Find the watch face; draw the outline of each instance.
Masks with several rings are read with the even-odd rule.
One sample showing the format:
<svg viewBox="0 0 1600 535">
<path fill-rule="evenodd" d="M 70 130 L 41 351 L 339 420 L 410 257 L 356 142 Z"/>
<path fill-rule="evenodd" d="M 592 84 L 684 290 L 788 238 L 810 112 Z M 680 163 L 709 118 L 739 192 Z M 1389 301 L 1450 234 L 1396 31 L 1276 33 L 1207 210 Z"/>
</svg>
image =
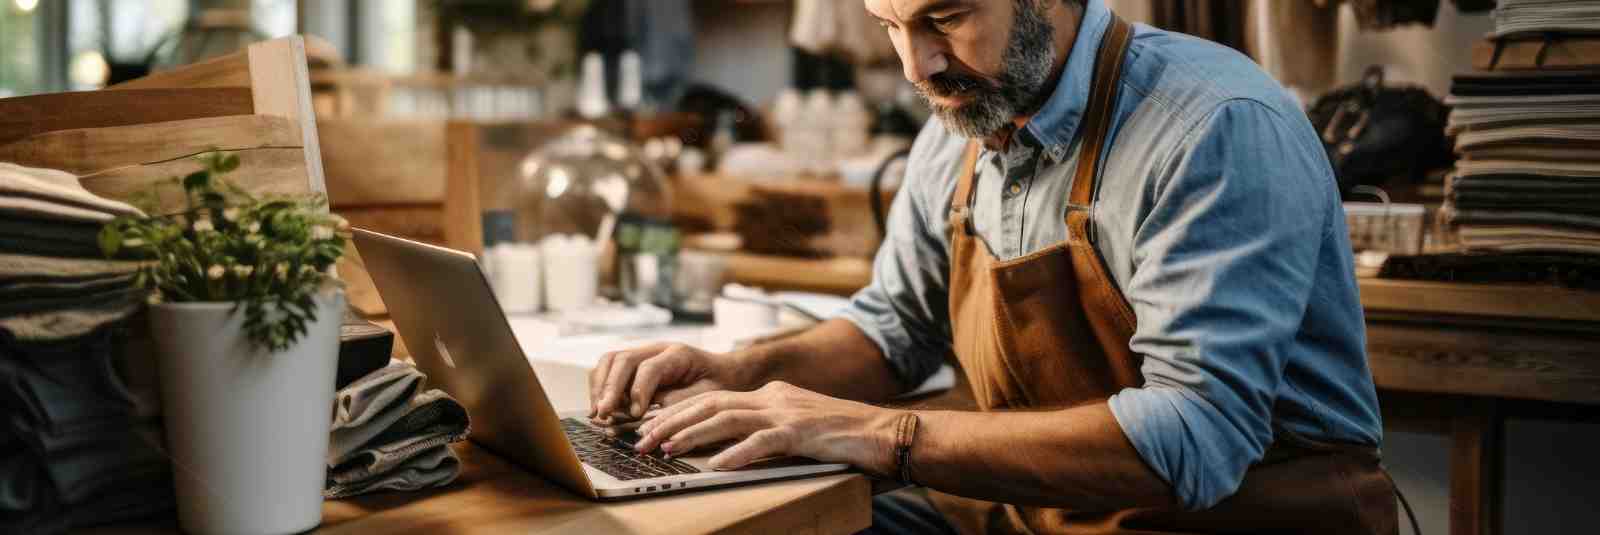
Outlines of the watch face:
<svg viewBox="0 0 1600 535">
<path fill-rule="evenodd" d="M 446 346 L 438 334 L 436 333 L 434 337 L 434 345 L 437 353 L 448 367 L 455 368 L 456 366 Z"/>
</svg>

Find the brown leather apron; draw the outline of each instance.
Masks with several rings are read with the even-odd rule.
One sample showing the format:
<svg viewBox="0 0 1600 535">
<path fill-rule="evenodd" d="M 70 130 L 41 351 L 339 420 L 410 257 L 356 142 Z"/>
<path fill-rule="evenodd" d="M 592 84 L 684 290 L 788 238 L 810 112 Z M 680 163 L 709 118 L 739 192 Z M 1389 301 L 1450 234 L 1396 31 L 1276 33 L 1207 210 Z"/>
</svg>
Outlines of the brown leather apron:
<svg viewBox="0 0 1600 535">
<path fill-rule="evenodd" d="M 954 352 L 967 377 L 979 410 L 1065 407 L 1102 402 L 1121 389 L 1142 386 L 1141 357 L 1129 349 L 1137 317 L 1110 277 L 1091 240 L 1089 207 L 1093 201 L 1100 157 L 1106 145 L 1123 60 L 1132 33 L 1128 24 L 1116 16 L 1101 43 L 1083 125 L 1083 139 L 1066 215 L 1067 241 L 1009 262 L 995 259 L 971 228 L 969 214 L 978 149 L 976 141 L 967 147 L 949 221 L 951 256 L 949 293 Z M 1249 469 L 1238 492 L 1209 510 L 1194 512 L 1152 509 L 1091 512 L 997 504 L 930 492 L 934 505 L 964 533 L 1039 533 L 1043 534 L 1272 532 L 1395 534 L 1398 521 L 1391 484 L 1373 447 L 1319 443 L 1279 428 L 1265 458 Z M 1096 432 L 1123 434 L 1116 425 Z"/>
</svg>

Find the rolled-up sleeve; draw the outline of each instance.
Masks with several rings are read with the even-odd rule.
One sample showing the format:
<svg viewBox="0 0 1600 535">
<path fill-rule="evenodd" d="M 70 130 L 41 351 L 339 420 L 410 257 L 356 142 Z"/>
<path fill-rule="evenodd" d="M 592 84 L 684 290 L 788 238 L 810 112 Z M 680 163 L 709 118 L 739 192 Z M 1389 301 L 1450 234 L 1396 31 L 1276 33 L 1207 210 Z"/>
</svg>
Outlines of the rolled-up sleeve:
<svg viewBox="0 0 1600 535">
<path fill-rule="evenodd" d="M 903 388 L 914 388 L 937 370 L 949 352 L 948 285 L 949 263 L 944 215 L 953 181 L 944 175 L 953 167 L 947 150 L 948 134 L 934 121 L 930 121 L 918 137 L 909 156 L 906 178 L 889 211 L 886 238 L 875 256 L 871 283 L 853 296 L 842 317 L 850 321 L 879 346 Z"/>
<path fill-rule="evenodd" d="M 1260 459 L 1273 438 L 1272 409 L 1283 374 L 1285 346 L 1297 335 L 1317 266 L 1322 234 L 1330 229 L 1334 191 L 1324 155 L 1307 140 L 1309 130 L 1253 100 L 1225 101 L 1197 124 L 1164 167 L 1166 175 L 1153 186 L 1151 211 L 1135 232 L 1132 260 L 1135 270 L 1123 289 L 1139 320 L 1130 348 L 1143 356 L 1144 387 L 1123 390 L 1111 398 L 1110 407 L 1128 438 L 1151 468 L 1170 483 L 1184 509 L 1209 508 L 1236 491 L 1248 467 Z"/>
</svg>

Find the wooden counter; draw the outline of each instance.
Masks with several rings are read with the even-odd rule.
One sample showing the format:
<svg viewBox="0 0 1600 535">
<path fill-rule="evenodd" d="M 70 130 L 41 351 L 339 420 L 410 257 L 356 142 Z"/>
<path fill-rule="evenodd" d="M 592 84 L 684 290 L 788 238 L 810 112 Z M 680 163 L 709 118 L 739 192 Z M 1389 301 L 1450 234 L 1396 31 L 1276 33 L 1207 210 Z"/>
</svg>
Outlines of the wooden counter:
<svg viewBox="0 0 1600 535">
<path fill-rule="evenodd" d="M 361 534 L 416 533 L 449 534 L 498 533 L 605 535 L 617 534 L 662 535 L 803 533 L 825 535 L 854 533 L 870 525 L 871 486 L 867 477 L 850 473 L 609 503 L 595 502 L 571 493 L 468 441 L 451 446 L 461 456 L 463 471 L 459 479 L 446 487 L 411 493 L 381 493 L 324 502 L 324 521 L 314 534 Z M 586 371 L 576 367 L 537 362 L 537 373 L 556 406 L 562 410 L 587 406 Z M 159 521 L 82 530 L 78 533 L 102 535 L 133 535 L 179 533 L 174 518 Z"/>
</svg>

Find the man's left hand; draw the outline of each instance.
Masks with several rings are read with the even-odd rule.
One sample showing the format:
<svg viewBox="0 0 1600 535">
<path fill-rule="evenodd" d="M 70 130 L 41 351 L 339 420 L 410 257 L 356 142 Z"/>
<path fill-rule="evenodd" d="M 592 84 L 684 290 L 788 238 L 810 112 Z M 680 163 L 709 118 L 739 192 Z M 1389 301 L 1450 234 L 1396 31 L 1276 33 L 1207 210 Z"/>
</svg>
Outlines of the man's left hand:
<svg viewBox="0 0 1600 535">
<path fill-rule="evenodd" d="M 665 408 L 638 429 L 641 438 L 635 446 L 640 452 L 649 452 L 658 447 L 669 456 L 681 456 L 699 447 L 731 441 L 736 443 L 709 459 L 710 467 L 720 470 L 735 469 L 765 458 L 784 456 L 801 456 L 824 462 L 850 463 L 871 473 L 885 474 L 893 471 L 894 425 L 898 412 L 861 403 L 834 398 L 781 382 L 772 382 L 757 390 L 748 392 L 717 391 L 702 393 Z"/>
</svg>

